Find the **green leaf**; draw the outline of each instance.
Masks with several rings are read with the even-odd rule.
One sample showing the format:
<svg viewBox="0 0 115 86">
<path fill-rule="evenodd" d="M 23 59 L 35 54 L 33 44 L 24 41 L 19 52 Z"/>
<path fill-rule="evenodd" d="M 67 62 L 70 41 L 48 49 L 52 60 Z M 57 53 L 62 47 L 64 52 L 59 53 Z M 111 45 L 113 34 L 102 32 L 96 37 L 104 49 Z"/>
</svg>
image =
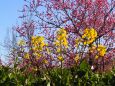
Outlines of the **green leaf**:
<svg viewBox="0 0 115 86">
<path fill-rule="evenodd" d="M 84 60 L 85 61 L 81 61 L 83 62 L 80 64 L 80 70 L 89 70 L 90 68 L 88 63 Z"/>
</svg>

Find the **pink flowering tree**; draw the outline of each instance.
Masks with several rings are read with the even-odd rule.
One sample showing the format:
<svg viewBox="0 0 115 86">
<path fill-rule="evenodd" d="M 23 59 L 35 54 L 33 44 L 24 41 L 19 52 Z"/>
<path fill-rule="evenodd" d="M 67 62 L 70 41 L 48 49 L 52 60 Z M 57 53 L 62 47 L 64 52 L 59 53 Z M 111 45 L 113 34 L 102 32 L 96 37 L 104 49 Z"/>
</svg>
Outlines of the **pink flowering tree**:
<svg viewBox="0 0 115 86">
<path fill-rule="evenodd" d="M 76 54 L 80 53 L 80 58 L 81 56 L 79 63 L 84 59 L 88 60 L 91 66 L 98 63 L 103 64 L 103 68 L 104 68 L 104 64 L 114 58 L 115 54 L 115 5 L 115 1 L 113 0 L 24 0 L 25 4 L 22 11 L 23 15 L 19 17 L 23 19 L 23 21 L 22 25 L 17 27 L 16 29 L 20 36 L 26 40 L 28 49 L 30 54 L 31 60 L 33 62 L 34 62 L 32 53 L 33 53 L 32 49 L 30 48 L 32 47 L 31 42 L 31 37 L 35 35 L 40 35 L 44 36 L 46 41 L 47 41 L 47 47 L 50 51 L 50 54 L 45 54 L 47 58 L 48 62 L 50 62 L 51 63 L 47 65 L 49 66 L 53 66 L 53 64 L 58 66 L 58 60 L 54 59 L 59 55 L 63 54 L 64 59 L 63 66 L 68 67 L 69 67 L 75 64 L 76 62 L 75 60 Z M 65 33 L 69 36 L 67 37 L 68 43 L 69 48 L 68 48 L 63 51 L 60 52 L 62 53 L 57 52 L 57 47 L 54 42 L 56 39 L 56 35 L 57 37 L 56 31 L 60 29 L 60 28 L 64 28 L 64 30 L 68 33 Z M 96 62 L 94 62 L 94 57 L 96 54 L 88 52 L 89 47 L 90 47 L 94 46 L 92 45 L 95 44 L 97 49 L 99 45 L 107 46 L 106 47 L 106 54 L 102 55 L 102 59 L 101 56 L 96 57 Z M 91 28 L 93 32 L 94 30 L 94 36 L 96 31 L 97 36 L 96 34 L 95 39 L 91 41 L 87 44 L 82 46 L 82 45 L 78 45 L 81 46 L 78 50 L 75 46 L 77 44 L 75 40 L 79 37 L 79 41 L 81 41 L 83 45 L 85 41 L 83 40 L 87 40 L 87 35 L 83 37 L 84 34 L 90 32 Z M 93 37 L 89 37 L 90 40 Z M 102 51 L 99 48 L 98 51 Z M 88 28 L 87 32 L 85 30 Z M 61 61 L 63 60 L 60 57 Z M 79 50 L 81 48 L 83 49 Z M 92 31 L 91 34 L 93 33 Z"/>
</svg>

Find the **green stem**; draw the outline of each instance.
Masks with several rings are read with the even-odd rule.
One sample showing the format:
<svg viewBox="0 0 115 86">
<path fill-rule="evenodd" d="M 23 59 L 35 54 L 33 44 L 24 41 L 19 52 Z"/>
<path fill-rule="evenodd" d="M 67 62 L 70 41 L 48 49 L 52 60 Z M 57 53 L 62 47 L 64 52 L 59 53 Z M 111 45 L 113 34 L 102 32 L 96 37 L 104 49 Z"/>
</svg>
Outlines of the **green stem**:
<svg viewBox="0 0 115 86">
<path fill-rule="evenodd" d="M 62 84 L 62 79 L 63 81 L 62 77 L 63 73 L 62 66 L 63 68 L 62 62 L 61 60 L 61 86 Z M 60 43 L 60 55 L 62 58 L 62 51 L 61 40 Z"/>
</svg>

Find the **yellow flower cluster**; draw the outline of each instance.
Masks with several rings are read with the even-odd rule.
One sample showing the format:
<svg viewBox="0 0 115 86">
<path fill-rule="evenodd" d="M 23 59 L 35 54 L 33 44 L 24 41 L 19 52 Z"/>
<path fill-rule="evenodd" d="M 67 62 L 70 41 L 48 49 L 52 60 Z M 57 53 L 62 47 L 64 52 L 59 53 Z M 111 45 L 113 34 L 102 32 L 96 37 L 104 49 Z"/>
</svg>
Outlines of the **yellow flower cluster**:
<svg viewBox="0 0 115 86">
<path fill-rule="evenodd" d="M 97 51 L 98 50 L 100 56 L 104 56 L 106 53 L 106 47 L 102 45 L 98 45 Z"/>
<path fill-rule="evenodd" d="M 84 45 L 92 43 L 96 38 L 97 36 L 97 32 L 94 28 L 88 29 L 90 28 L 86 28 L 84 31 L 83 36 L 82 34 L 82 39 L 84 39 Z"/>
<path fill-rule="evenodd" d="M 58 30 L 57 33 L 57 38 L 56 36 L 57 40 L 55 41 L 55 45 L 58 46 L 64 46 L 66 49 L 68 47 L 67 34 L 64 28 L 62 28 Z"/>
<path fill-rule="evenodd" d="M 63 28 L 62 28 L 57 31 L 56 40 L 54 43 L 57 47 L 57 52 L 59 53 L 63 52 L 62 51 L 63 46 L 64 48 L 68 48 L 67 34 L 66 30 Z M 63 60 L 64 62 L 64 58 L 62 56 L 58 56 L 57 59 L 62 62 Z"/>
<path fill-rule="evenodd" d="M 41 56 L 41 51 L 42 51 L 44 46 L 46 45 L 44 41 L 46 39 L 44 37 L 40 36 L 32 36 L 31 40 L 33 52 L 34 56 L 36 56 L 37 61 Z"/>
<path fill-rule="evenodd" d="M 45 45 L 44 38 L 45 37 L 39 36 L 32 36 L 32 40 L 31 41 L 33 46 L 33 50 L 37 51 L 36 50 L 38 51 L 39 49 L 39 51 L 42 50 Z"/>
<path fill-rule="evenodd" d="M 33 52 L 33 54 L 36 58 L 36 60 L 40 59 L 41 55 L 42 56 L 41 52 L 43 51 L 45 45 L 46 47 L 47 45 L 45 42 L 45 38 L 42 36 L 32 36 L 31 39 L 31 44 Z M 19 40 L 19 42 L 17 43 L 19 46 L 23 46 L 27 43 L 23 40 Z M 27 52 L 24 53 L 24 58 L 26 59 L 30 59 L 29 53 Z M 50 49 L 46 48 L 47 52 L 49 52 L 49 50 Z M 47 61 L 44 61 L 44 63 L 47 63 Z M 23 48 L 24 50 L 24 47 Z"/>
<path fill-rule="evenodd" d="M 91 45 L 93 46 L 89 49 L 91 53 L 94 53 L 96 50 L 98 54 L 94 57 L 96 58 L 97 60 L 99 56 L 103 56 L 102 57 L 106 54 L 106 47 L 100 44 L 100 46 L 99 44 L 97 48 L 96 45 Z"/>
</svg>

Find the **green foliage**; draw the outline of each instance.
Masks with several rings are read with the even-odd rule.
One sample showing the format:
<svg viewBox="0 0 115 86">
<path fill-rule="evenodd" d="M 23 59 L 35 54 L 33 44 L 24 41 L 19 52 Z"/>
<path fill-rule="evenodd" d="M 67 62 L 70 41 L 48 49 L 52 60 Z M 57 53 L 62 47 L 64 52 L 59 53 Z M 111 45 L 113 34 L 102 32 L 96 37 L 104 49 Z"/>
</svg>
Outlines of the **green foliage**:
<svg viewBox="0 0 115 86">
<path fill-rule="evenodd" d="M 92 69 L 91 71 L 90 67 L 86 61 L 82 61 L 82 63 L 78 66 L 77 66 L 70 68 L 54 68 L 52 69 L 33 72 L 27 74 L 23 72 L 27 69 L 25 68 L 19 69 L 16 65 L 12 68 L 7 66 L 0 66 L 0 86 L 114 86 L 115 82 L 115 70 L 114 68 L 111 72 L 105 73 L 96 73 L 92 72 Z"/>
</svg>

